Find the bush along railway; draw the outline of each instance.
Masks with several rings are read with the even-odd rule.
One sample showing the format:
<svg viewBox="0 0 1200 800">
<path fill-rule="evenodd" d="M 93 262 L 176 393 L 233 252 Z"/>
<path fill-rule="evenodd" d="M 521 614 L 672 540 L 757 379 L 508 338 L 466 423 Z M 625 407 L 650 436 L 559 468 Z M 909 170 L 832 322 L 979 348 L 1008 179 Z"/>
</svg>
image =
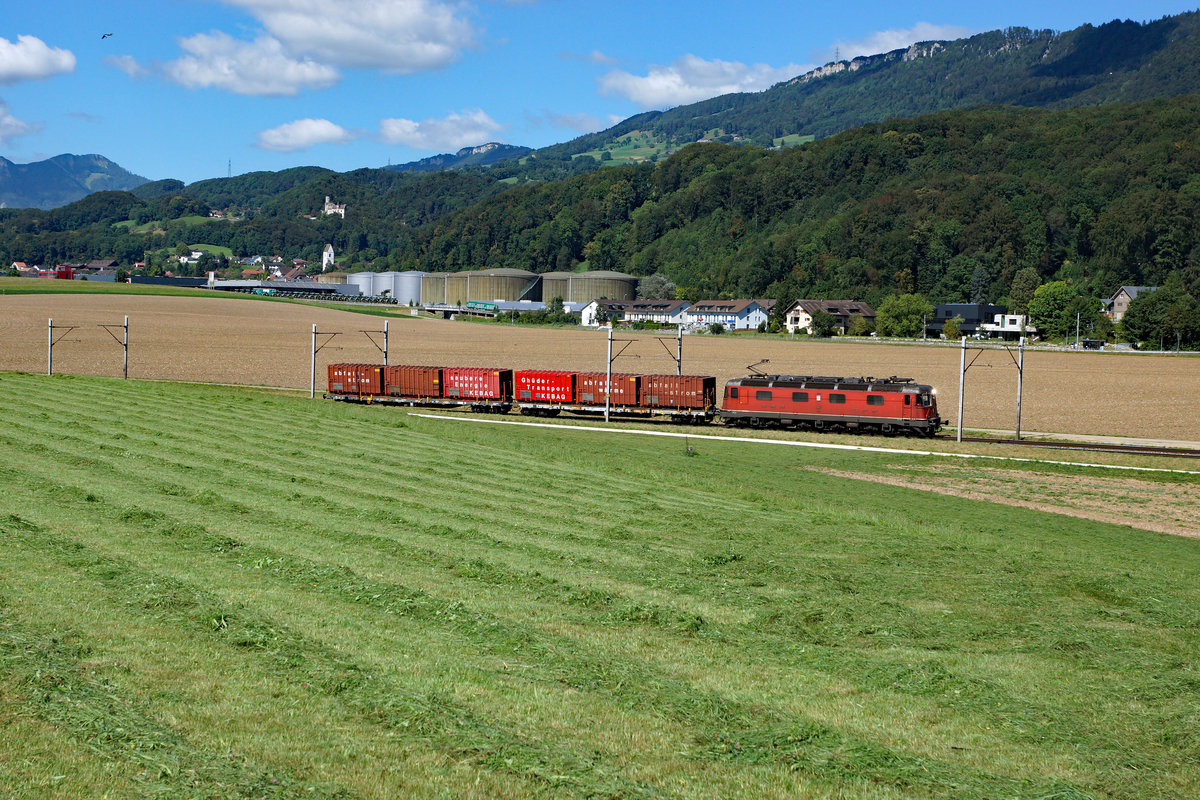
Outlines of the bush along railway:
<svg viewBox="0 0 1200 800">
<path fill-rule="evenodd" d="M 616 373 L 464 367 L 389 366 L 339 363 L 328 366 L 328 400 L 445 408 L 466 407 L 479 412 L 508 413 L 515 409 L 524 415 L 549 417 L 564 413 L 593 416 L 607 413 L 621 417 L 663 417 L 679 423 L 702 424 L 718 419 L 731 426 L 934 436 L 942 425 L 933 388 L 906 378 L 849 378 L 753 374 L 729 381 L 719 404 L 715 376 Z"/>
</svg>

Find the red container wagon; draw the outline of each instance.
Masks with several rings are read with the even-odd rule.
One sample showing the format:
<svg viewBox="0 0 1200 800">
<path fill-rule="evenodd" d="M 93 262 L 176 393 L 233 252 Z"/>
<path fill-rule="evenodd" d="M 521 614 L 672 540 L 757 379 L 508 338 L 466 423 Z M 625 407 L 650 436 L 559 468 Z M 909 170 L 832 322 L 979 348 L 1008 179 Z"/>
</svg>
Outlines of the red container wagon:
<svg viewBox="0 0 1200 800">
<path fill-rule="evenodd" d="M 711 376 L 679 375 L 643 375 L 641 379 L 641 405 L 647 408 L 658 409 L 671 409 L 683 412 L 709 412 L 716 406 L 716 378 Z"/>
<path fill-rule="evenodd" d="M 443 395 L 443 368 L 422 366 L 396 365 L 384 368 L 383 377 L 384 394 L 393 397 L 409 398 L 421 400 L 426 399 L 440 399 Z"/>
<path fill-rule="evenodd" d="M 602 372 L 589 372 L 576 375 L 576 399 L 578 404 L 604 407 L 606 399 L 606 387 L 609 383 L 607 374 Z M 620 407 L 635 407 L 640 405 L 641 375 L 622 373 L 613 373 L 611 377 L 610 405 Z"/>
<path fill-rule="evenodd" d="M 518 403 L 558 405 L 570 405 L 576 402 L 576 373 L 572 371 L 538 370 L 519 370 L 514 373 L 515 389 L 515 397 Z"/>
<path fill-rule="evenodd" d="M 360 396 L 372 396 L 382 394 L 382 376 L 383 366 L 371 364 L 340 363 L 328 365 L 329 389 L 330 393 Z"/>
<path fill-rule="evenodd" d="M 443 398 L 458 400 L 461 405 L 469 405 L 473 408 L 483 410 L 506 411 L 511 408 L 513 397 L 513 370 L 504 369 L 468 367 L 443 368 L 442 373 Z"/>
<path fill-rule="evenodd" d="M 721 417 L 729 424 L 757 427 L 781 426 L 827 430 L 856 430 L 889 433 L 905 432 L 933 436 L 942 423 L 937 411 L 936 394 L 931 386 L 915 383 L 912 379 L 891 377 L 885 379 L 766 375 L 752 375 L 730 381 L 726 387 Z"/>
</svg>

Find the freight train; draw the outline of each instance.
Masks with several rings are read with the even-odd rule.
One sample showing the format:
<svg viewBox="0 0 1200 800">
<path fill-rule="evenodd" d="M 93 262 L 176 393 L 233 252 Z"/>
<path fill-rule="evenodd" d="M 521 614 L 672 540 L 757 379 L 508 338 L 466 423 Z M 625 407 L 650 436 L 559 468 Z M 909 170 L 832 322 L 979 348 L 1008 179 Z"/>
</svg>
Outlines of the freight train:
<svg viewBox="0 0 1200 800">
<path fill-rule="evenodd" d="M 731 426 L 770 427 L 933 436 L 941 426 L 934 388 L 907 378 L 891 377 L 884 379 L 751 374 L 728 382 L 720 405 L 717 401 L 715 376 L 662 375 L 467 367 L 438 367 L 341 363 L 328 365 L 328 400 L 427 407 L 468 407 L 474 411 L 508 413 L 515 408 L 523 415 L 555 416 L 563 412 L 582 415 L 608 414 L 629 417 L 666 417 L 675 422 L 700 424 L 719 419 Z"/>
</svg>

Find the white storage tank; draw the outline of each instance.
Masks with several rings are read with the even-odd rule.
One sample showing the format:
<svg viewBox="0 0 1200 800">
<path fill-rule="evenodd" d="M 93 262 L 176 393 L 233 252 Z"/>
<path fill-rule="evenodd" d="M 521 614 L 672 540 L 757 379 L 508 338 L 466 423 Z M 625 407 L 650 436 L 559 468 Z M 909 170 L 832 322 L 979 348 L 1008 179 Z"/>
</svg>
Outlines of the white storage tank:
<svg viewBox="0 0 1200 800">
<path fill-rule="evenodd" d="M 422 301 L 422 280 L 428 273 L 421 271 L 403 271 L 405 272 L 390 273 L 394 276 L 392 286 L 392 295 L 397 302 L 402 305 L 419 305 Z"/>
<path fill-rule="evenodd" d="M 372 272 L 359 272 L 347 275 L 346 280 L 347 284 L 357 286 L 363 296 L 373 296 L 377 294 L 376 289 L 376 280 L 377 274 Z"/>
</svg>

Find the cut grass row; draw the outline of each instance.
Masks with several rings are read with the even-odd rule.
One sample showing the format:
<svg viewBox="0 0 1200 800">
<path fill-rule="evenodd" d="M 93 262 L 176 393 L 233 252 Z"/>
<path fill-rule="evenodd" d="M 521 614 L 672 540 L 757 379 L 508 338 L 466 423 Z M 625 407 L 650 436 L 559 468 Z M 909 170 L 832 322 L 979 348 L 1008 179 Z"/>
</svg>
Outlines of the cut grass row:
<svg viewBox="0 0 1200 800">
<path fill-rule="evenodd" d="M 1184 796 L 1198 776 L 1195 686 L 1197 543 L 888 487 L 863 485 L 790 468 L 803 463 L 912 463 L 921 457 L 789 452 L 707 441 L 692 457 L 676 443 L 573 432 L 463 427 L 382 410 L 222 389 L 2 374 L 0 396 L 10 411 L 0 432 L 0 478 L 11 493 L 0 521 L 4 583 L 0 588 L 0 732 L 34 731 L 68 775 L 60 795 L 165 791 L 184 796 L 609 796 L 698 797 Z M 47 780 L 16 741 L 0 746 L 0 780 L 20 797 L 46 797 Z"/>
</svg>

